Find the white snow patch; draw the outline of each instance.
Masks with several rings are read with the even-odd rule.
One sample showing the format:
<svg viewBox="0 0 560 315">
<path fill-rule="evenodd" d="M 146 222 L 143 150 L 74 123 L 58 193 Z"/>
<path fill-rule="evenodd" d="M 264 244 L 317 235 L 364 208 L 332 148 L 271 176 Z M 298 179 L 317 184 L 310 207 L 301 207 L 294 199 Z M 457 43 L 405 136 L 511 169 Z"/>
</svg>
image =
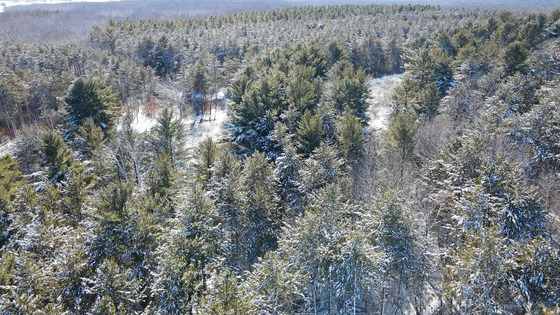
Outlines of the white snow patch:
<svg viewBox="0 0 560 315">
<path fill-rule="evenodd" d="M 3 156 L 8 155 L 13 156 L 15 152 L 15 141 L 12 140 L 0 145 L 0 157 Z"/>
<path fill-rule="evenodd" d="M 132 123 L 132 128 L 135 132 L 142 133 L 146 132 L 150 129 L 155 125 L 157 121 L 155 117 L 149 117 L 145 115 L 140 111 L 135 118 Z"/>
<path fill-rule="evenodd" d="M 189 150 L 195 148 L 204 140 L 209 137 L 212 137 L 214 141 L 219 141 L 223 139 L 225 135 L 225 123 L 228 118 L 228 113 L 227 109 L 213 109 L 211 114 L 185 117 L 181 121 L 185 130 L 185 149 Z M 131 126 L 134 131 L 138 133 L 142 133 L 149 132 L 151 128 L 157 124 L 157 115 L 152 118 L 147 116 L 141 112 L 139 112 L 132 122 Z M 117 127 L 118 131 L 122 129 L 122 123 Z"/>
<path fill-rule="evenodd" d="M 372 79 L 368 82 L 369 88 L 369 100 L 370 106 L 367 114 L 371 119 L 368 126 L 374 130 L 385 130 L 387 126 L 387 120 L 391 112 L 390 102 L 391 103 L 394 90 L 400 83 L 402 79 L 402 74 L 395 74 Z"/>
<path fill-rule="evenodd" d="M 185 144 L 185 149 L 194 149 L 204 140 L 210 136 L 215 141 L 220 141 L 225 136 L 225 122 L 227 121 L 228 115 L 227 110 L 218 109 L 212 111 L 211 115 L 200 116 L 196 116 L 183 119 L 183 123 L 187 132 Z"/>
</svg>

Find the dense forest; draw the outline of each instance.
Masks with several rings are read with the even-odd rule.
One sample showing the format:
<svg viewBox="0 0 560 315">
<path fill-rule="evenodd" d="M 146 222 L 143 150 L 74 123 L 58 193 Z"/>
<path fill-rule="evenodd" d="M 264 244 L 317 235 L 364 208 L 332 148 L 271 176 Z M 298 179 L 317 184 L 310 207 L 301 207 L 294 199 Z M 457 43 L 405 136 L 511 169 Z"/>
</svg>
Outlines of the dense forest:
<svg viewBox="0 0 560 315">
<path fill-rule="evenodd" d="M 560 304 L 560 10 L 545 14 L 411 5 L 332 6 L 295 7 L 185 19 L 123 19 L 92 27 L 87 42 L 4 41 L 0 46 L 0 144 L 0 209 L 0 312 L 4 314 L 517 314 L 558 314 Z M 193 129 L 213 121 L 217 112 L 227 113 L 223 135 L 198 139 Z M 370 91 L 371 79 L 392 74 L 397 86 L 384 97 Z M 383 107 L 389 114 L 378 129 L 371 124 Z M 147 119 L 153 123 L 139 131 L 138 123 Z"/>
</svg>

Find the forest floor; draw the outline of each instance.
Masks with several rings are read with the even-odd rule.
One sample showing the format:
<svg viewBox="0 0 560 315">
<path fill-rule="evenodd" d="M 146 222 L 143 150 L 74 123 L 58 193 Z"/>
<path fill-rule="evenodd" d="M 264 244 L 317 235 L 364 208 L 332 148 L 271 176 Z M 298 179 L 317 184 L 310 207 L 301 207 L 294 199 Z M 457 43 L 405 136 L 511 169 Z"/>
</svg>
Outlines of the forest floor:
<svg viewBox="0 0 560 315">
<path fill-rule="evenodd" d="M 395 74 L 371 79 L 368 83 L 369 87 L 369 97 L 368 101 L 370 105 L 367 114 L 371 119 L 369 123 L 370 128 L 374 131 L 381 131 L 386 129 L 388 118 L 391 112 L 391 108 L 390 103 L 391 103 L 394 90 L 400 83 L 402 79 L 402 74 Z"/>
</svg>

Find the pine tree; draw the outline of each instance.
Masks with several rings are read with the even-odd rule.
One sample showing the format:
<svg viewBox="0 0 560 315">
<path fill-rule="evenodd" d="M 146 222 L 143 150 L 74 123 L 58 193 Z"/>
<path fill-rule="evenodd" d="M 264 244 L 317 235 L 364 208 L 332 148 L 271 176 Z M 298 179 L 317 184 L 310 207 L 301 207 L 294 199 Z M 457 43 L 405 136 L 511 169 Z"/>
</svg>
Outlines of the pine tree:
<svg viewBox="0 0 560 315">
<path fill-rule="evenodd" d="M 0 159 L 0 248 L 2 248 L 9 237 L 10 231 L 9 233 L 11 204 L 16 198 L 18 189 L 23 186 L 24 182 L 20 178 L 21 172 L 17 169 L 19 169 L 17 162 L 13 161 L 11 157 L 7 156 L 2 156 Z"/>
<path fill-rule="evenodd" d="M 2 119 L 5 127 L 11 129 L 14 135 L 17 135 L 18 120 L 22 122 L 23 109 L 26 104 L 26 99 L 28 95 L 28 91 L 20 76 L 13 72 L 8 70 L 0 77 L 0 116 Z"/>
<path fill-rule="evenodd" d="M 216 160 L 218 157 L 219 150 L 212 138 L 208 137 L 201 143 L 197 149 L 196 153 L 196 157 L 197 161 L 195 166 L 197 171 L 198 179 L 204 182 L 209 182 L 212 178 L 213 173 L 212 169 Z"/>
<path fill-rule="evenodd" d="M 67 176 L 74 162 L 74 158 L 72 150 L 66 145 L 61 136 L 54 132 L 50 131 L 45 133 L 42 140 L 41 155 L 41 165 L 46 168 L 47 177 L 53 184 L 57 185 L 67 178 Z"/>
<path fill-rule="evenodd" d="M 417 128 L 416 115 L 409 110 L 403 109 L 394 112 L 390 119 L 388 130 L 388 137 L 391 144 L 399 157 L 400 161 L 410 161 L 413 157 Z"/>
<path fill-rule="evenodd" d="M 295 224 L 284 231 L 283 236 L 279 241 L 279 258 L 289 265 L 276 265 L 285 272 L 274 275 L 279 280 L 273 285 L 266 281 L 266 286 L 256 292 L 258 294 L 264 290 L 269 297 L 274 291 L 279 293 L 277 303 L 282 303 L 285 307 L 284 311 L 312 313 L 350 313 L 358 311 L 371 312 L 371 310 L 364 310 L 363 300 L 372 301 L 377 295 L 372 289 L 379 285 L 382 267 L 385 262 L 384 254 L 377 250 L 366 236 L 367 232 L 357 225 L 361 212 L 358 208 L 343 199 L 339 190 L 334 184 L 312 193 L 310 205 L 305 209 L 305 215 Z M 284 286 L 295 287 L 290 291 L 299 294 L 294 297 L 282 291 Z M 291 277 L 297 273 L 303 275 L 297 278 Z M 268 260 L 263 264 L 270 264 Z"/>
<path fill-rule="evenodd" d="M 249 266 L 257 261 L 257 258 L 265 254 L 267 251 L 275 249 L 279 222 L 279 215 L 277 205 L 277 197 L 275 194 L 276 183 L 273 175 L 273 169 L 264 154 L 256 152 L 252 157 L 245 159 L 243 167 L 242 184 L 246 191 L 243 195 L 242 204 L 242 212 L 243 220 L 242 224 L 243 230 L 241 235 L 245 235 L 241 250 L 244 254 L 245 263 Z"/>
<path fill-rule="evenodd" d="M 314 82 L 318 79 L 314 77 L 315 73 L 315 69 L 301 65 L 298 65 L 293 67 L 288 75 L 289 79 L 286 90 L 287 101 L 295 106 L 300 111 L 311 110 L 317 102 L 317 97 L 315 90 Z"/>
<path fill-rule="evenodd" d="M 528 68 L 526 63 L 529 56 L 529 53 L 522 43 L 518 42 L 513 42 L 506 47 L 505 54 L 503 58 L 503 62 L 504 62 L 506 66 L 506 70 L 509 74 L 513 74 L 516 72 L 523 72 Z"/>
<path fill-rule="evenodd" d="M 68 133 L 72 134 L 77 132 L 78 128 L 89 118 L 94 122 L 95 126 L 100 127 L 107 136 L 113 130 L 119 104 L 118 97 L 104 82 L 98 79 L 80 77 L 73 84 L 65 100 L 67 112 L 68 112 L 66 126 Z"/>
<path fill-rule="evenodd" d="M 320 145 L 322 138 L 322 125 L 323 125 L 321 117 L 317 115 L 313 115 L 311 111 L 306 110 L 302 117 L 297 131 L 298 135 L 298 139 L 300 144 L 301 152 L 308 156 Z"/>
<path fill-rule="evenodd" d="M 193 99 L 195 107 L 195 111 L 197 115 L 204 115 L 203 99 L 205 98 L 209 90 L 209 81 L 205 63 L 202 58 L 197 61 L 194 70 L 192 86 L 193 92 Z"/>
<path fill-rule="evenodd" d="M 177 176 L 176 171 L 178 165 L 183 161 L 183 145 L 184 141 L 183 134 L 183 126 L 180 120 L 174 119 L 172 112 L 166 108 L 160 114 L 157 119 L 157 123 L 150 131 L 150 135 L 148 141 L 148 146 L 153 160 L 153 167 L 149 175 L 148 183 L 150 191 L 154 194 L 158 193 L 162 194 L 167 191 L 175 185 Z"/>
<path fill-rule="evenodd" d="M 284 314 L 296 312 L 298 303 L 301 299 L 302 291 L 300 291 L 305 285 L 301 280 L 305 277 L 302 270 L 288 260 L 289 254 L 285 252 L 272 251 L 267 254 L 254 265 L 253 270 L 244 282 L 242 287 L 243 299 L 249 303 L 247 312 L 252 313 Z"/>
<path fill-rule="evenodd" d="M 338 132 L 338 142 L 339 142 L 341 151 L 347 163 L 351 165 L 357 163 L 363 155 L 364 146 L 365 142 L 365 135 L 359 120 L 355 116 L 349 115 L 341 121 L 340 126 Z"/>
<path fill-rule="evenodd" d="M 103 131 L 101 127 L 96 126 L 92 119 L 87 118 L 82 125 L 78 128 L 77 135 L 79 142 L 78 146 L 79 146 L 81 152 L 86 156 L 90 158 L 93 157 L 94 151 L 100 147 L 104 139 Z"/>
<path fill-rule="evenodd" d="M 310 157 L 303 161 L 303 163 L 299 172 L 299 188 L 302 195 L 307 197 L 312 193 L 328 185 L 336 182 L 344 174 L 342 170 L 343 161 L 339 157 L 339 152 L 334 148 L 325 142 L 323 142 L 313 153 Z"/>
<path fill-rule="evenodd" d="M 366 82 L 366 75 L 362 69 L 354 70 L 353 66 L 347 61 L 341 61 L 331 68 L 328 75 L 330 80 L 326 87 L 327 89 L 327 98 L 334 106 L 340 115 L 348 109 L 357 117 L 362 121 L 367 121 L 366 112 L 369 105 L 366 101 L 366 96 L 368 92 L 368 88 Z"/>
</svg>

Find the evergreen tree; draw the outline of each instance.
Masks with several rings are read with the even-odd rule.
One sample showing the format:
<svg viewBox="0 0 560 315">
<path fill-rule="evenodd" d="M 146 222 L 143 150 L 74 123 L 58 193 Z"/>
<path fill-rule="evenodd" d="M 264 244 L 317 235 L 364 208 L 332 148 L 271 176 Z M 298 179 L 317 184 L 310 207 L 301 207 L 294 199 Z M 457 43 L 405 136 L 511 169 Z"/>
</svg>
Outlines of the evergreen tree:
<svg viewBox="0 0 560 315">
<path fill-rule="evenodd" d="M 299 172 L 301 168 L 301 161 L 296 149 L 293 145 L 286 145 L 283 150 L 284 153 L 275 160 L 276 166 L 274 173 L 275 178 L 278 184 L 276 189 L 279 199 L 279 207 L 281 207 L 281 221 L 286 222 L 295 219 L 297 214 L 301 213 L 304 199 L 299 189 Z"/>
<path fill-rule="evenodd" d="M 244 165 L 242 179 L 242 184 L 246 191 L 242 196 L 242 206 L 241 210 L 242 218 L 242 230 L 243 240 L 240 249 L 244 256 L 244 262 L 249 266 L 257 261 L 257 258 L 260 257 L 270 250 L 274 250 L 276 246 L 276 239 L 278 231 L 279 217 L 277 206 L 277 197 L 275 193 L 276 182 L 274 181 L 273 170 L 266 157 L 262 154 L 257 152 L 252 157 L 248 158 L 244 161 Z"/>
<path fill-rule="evenodd" d="M 182 163 L 183 157 L 183 146 L 184 140 L 183 136 L 184 132 L 183 126 L 180 120 L 174 119 L 173 114 L 170 109 L 165 108 L 160 114 L 157 119 L 157 123 L 150 131 L 150 135 L 148 139 L 148 146 L 153 160 L 154 166 L 150 175 L 149 183 L 150 189 L 153 193 L 158 192 L 162 193 L 162 189 L 172 188 L 174 179 L 177 175 L 175 171 L 177 166 Z"/>
<path fill-rule="evenodd" d="M 196 163 L 196 168 L 198 179 L 204 182 L 211 181 L 213 173 L 212 169 L 217 158 L 219 153 L 218 148 L 212 138 L 208 137 L 200 144 L 197 150 L 196 155 L 197 162 Z"/>
<path fill-rule="evenodd" d="M 503 58 L 503 62 L 504 62 L 506 66 L 506 70 L 509 74 L 513 74 L 518 71 L 523 72 L 526 70 L 527 66 L 526 62 L 528 58 L 529 53 L 522 43 L 518 42 L 513 42 L 506 47 L 505 54 Z"/>
<path fill-rule="evenodd" d="M 315 69 L 301 65 L 298 65 L 293 67 L 288 75 L 289 79 L 286 90 L 286 94 L 288 102 L 296 107 L 300 111 L 311 110 L 317 102 L 317 97 L 315 90 L 314 82 L 318 82 L 318 78 L 314 77 L 315 73 Z"/>
<path fill-rule="evenodd" d="M 78 129 L 87 119 L 91 119 L 97 127 L 100 127 L 107 136 L 113 130 L 115 121 L 117 116 L 118 102 L 118 97 L 103 81 L 93 78 L 88 79 L 80 77 L 73 84 L 65 100 L 67 110 L 68 114 L 66 124 L 67 131 L 71 134 L 75 133 Z"/>
<path fill-rule="evenodd" d="M 25 107 L 28 92 L 21 78 L 17 74 L 12 71 L 6 71 L 0 78 L 0 115 L 5 128 L 11 129 L 14 135 L 17 134 L 17 126 L 19 125 L 18 120 L 22 122 L 23 111 Z"/>
<path fill-rule="evenodd" d="M 56 185 L 60 183 L 67 178 L 67 176 L 74 162 L 74 158 L 72 150 L 66 145 L 61 136 L 54 132 L 50 131 L 45 133 L 42 140 L 41 155 L 41 165 L 46 168 L 47 179 Z"/>
<path fill-rule="evenodd" d="M 328 75 L 330 80 L 327 89 L 327 99 L 330 100 L 336 109 L 340 114 L 348 109 L 363 122 L 367 121 L 367 118 L 365 114 L 369 105 L 365 100 L 368 90 L 366 82 L 366 76 L 363 70 L 354 70 L 353 66 L 347 61 L 341 61 L 330 69 Z"/>
<path fill-rule="evenodd" d="M 10 221 L 11 203 L 15 201 L 17 194 L 17 190 L 24 185 L 20 178 L 21 173 L 18 169 L 19 165 L 8 156 L 2 156 L 0 159 L 0 248 L 2 248 L 9 237 L 10 231 L 9 233 Z"/>
<path fill-rule="evenodd" d="M 193 99 L 195 107 L 195 111 L 197 115 L 204 115 L 203 99 L 205 98 L 208 93 L 209 89 L 209 82 L 208 75 L 206 70 L 206 66 L 202 58 L 197 61 L 194 69 L 193 80 L 192 84 L 193 94 Z"/>
<path fill-rule="evenodd" d="M 339 152 L 324 141 L 313 153 L 310 157 L 303 161 L 303 164 L 299 172 L 299 188 L 302 194 L 303 195 L 308 197 L 310 193 L 314 192 L 321 188 L 334 183 L 343 175 L 342 168 L 343 162 L 339 157 Z"/>
<path fill-rule="evenodd" d="M 77 136 L 80 143 L 79 144 L 80 150 L 89 158 L 93 157 L 94 151 L 100 147 L 104 139 L 103 129 L 97 126 L 96 126 L 92 119 L 87 118 L 84 122 L 78 129 Z"/>
<path fill-rule="evenodd" d="M 413 157 L 417 127 L 416 117 L 410 110 L 402 109 L 394 112 L 390 118 L 388 130 L 388 137 L 391 144 L 399 157 L 400 161 L 410 161 Z"/>
<path fill-rule="evenodd" d="M 297 131 L 298 135 L 298 139 L 300 144 L 301 152 L 309 156 L 320 144 L 322 139 L 322 119 L 318 115 L 314 115 L 307 109 L 301 119 L 300 124 Z"/>
<path fill-rule="evenodd" d="M 349 115 L 341 121 L 340 126 L 338 132 L 338 140 L 340 145 L 341 151 L 346 161 L 350 164 L 355 164 L 363 156 L 363 152 L 365 141 L 365 135 L 359 120 L 355 116 Z"/>
</svg>

